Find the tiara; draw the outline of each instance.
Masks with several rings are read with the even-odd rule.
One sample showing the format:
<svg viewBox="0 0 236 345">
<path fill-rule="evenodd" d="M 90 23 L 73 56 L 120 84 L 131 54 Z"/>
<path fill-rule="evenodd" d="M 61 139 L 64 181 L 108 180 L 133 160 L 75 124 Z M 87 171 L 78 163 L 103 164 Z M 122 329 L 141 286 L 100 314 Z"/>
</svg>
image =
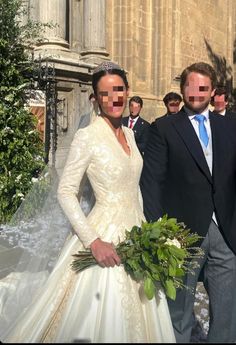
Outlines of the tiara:
<svg viewBox="0 0 236 345">
<path fill-rule="evenodd" d="M 95 74 L 101 71 L 105 71 L 112 70 L 114 69 L 123 71 L 123 69 L 117 64 L 111 61 L 105 61 L 100 64 L 94 69 L 93 74 Z"/>
</svg>

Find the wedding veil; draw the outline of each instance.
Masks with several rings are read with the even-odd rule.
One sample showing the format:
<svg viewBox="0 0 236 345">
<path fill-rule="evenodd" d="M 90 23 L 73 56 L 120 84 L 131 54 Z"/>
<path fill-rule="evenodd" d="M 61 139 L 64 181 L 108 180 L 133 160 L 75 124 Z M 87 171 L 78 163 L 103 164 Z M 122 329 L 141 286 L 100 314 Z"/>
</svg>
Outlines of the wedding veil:
<svg viewBox="0 0 236 345">
<path fill-rule="evenodd" d="M 67 240 L 72 236 L 73 232 L 72 227 L 63 212 L 57 200 L 57 190 L 59 177 L 55 168 L 47 166 L 32 188 L 11 220 L 8 224 L 0 226 L 0 340 L 4 339 L 24 312 L 40 291 L 45 284 L 50 273 L 53 269 L 58 259 L 62 248 Z M 89 213 L 94 203 L 94 198 L 92 190 L 87 178 L 85 176 L 81 184 L 79 199 L 82 208 L 85 214 Z M 75 130 L 86 126 L 91 122 L 94 111 L 88 113 L 79 117 L 79 123 L 75 126 Z M 72 142 L 74 133 L 70 137 Z"/>
</svg>

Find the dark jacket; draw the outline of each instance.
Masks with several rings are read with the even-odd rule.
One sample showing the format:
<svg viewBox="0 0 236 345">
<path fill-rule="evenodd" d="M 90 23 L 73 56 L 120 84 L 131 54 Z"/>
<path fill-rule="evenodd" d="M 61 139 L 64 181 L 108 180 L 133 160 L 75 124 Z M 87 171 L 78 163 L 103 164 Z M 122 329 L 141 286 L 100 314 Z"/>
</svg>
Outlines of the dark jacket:
<svg viewBox="0 0 236 345">
<path fill-rule="evenodd" d="M 169 116 L 173 116 L 176 114 L 171 114 L 167 113 L 155 119 L 155 121 Z"/>
<path fill-rule="evenodd" d="M 142 155 L 144 154 L 145 148 L 148 138 L 149 133 L 150 123 L 145 120 L 139 116 L 139 117 L 134 126 L 133 129 L 136 143 L 139 150 Z M 129 116 L 122 118 L 122 124 L 127 127 L 128 127 L 128 124 Z"/>
<path fill-rule="evenodd" d="M 201 145 L 194 129 L 185 112 L 182 110 L 174 116 L 166 117 L 151 124 L 149 139 L 145 152 L 143 170 L 140 183 L 144 202 L 144 212 L 148 221 L 156 220 L 165 213 L 182 221 L 193 231 L 203 236 L 207 233 L 212 217 L 213 211 L 215 211 L 218 225 L 230 247 L 236 253 L 236 122 L 224 116 L 218 115 L 210 112 L 209 116 L 212 135 L 213 156 L 212 175 L 209 170 Z"/>
<path fill-rule="evenodd" d="M 236 119 L 236 112 L 231 111 L 227 110 L 226 111 L 225 116 L 233 119 Z"/>
</svg>

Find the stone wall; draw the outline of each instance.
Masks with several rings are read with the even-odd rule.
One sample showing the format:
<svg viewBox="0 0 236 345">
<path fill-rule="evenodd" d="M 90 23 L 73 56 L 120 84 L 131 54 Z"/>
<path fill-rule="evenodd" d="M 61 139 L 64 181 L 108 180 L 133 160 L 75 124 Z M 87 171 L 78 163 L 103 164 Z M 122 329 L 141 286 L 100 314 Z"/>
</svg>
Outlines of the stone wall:
<svg viewBox="0 0 236 345">
<path fill-rule="evenodd" d="M 225 57 L 227 66 L 233 67 L 233 54 L 235 34 L 234 30 L 236 1 L 232 0 L 121 0 L 106 0 L 106 47 L 112 60 L 117 61 L 127 70 L 130 84 L 130 95 L 140 95 L 144 100 L 143 116 L 150 121 L 156 117 L 164 114 L 165 110 L 162 99 L 167 92 L 174 91 L 179 92 L 179 75 L 186 66 L 194 62 L 203 61 L 211 63 L 214 56 Z"/>
</svg>

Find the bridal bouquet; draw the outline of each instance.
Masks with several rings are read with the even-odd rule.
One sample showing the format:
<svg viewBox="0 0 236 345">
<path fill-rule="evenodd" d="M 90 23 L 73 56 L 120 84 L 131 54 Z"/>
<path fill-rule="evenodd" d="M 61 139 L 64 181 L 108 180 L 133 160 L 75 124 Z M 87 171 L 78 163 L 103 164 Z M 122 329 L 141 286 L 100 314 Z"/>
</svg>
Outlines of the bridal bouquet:
<svg viewBox="0 0 236 345">
<path fill-rule="evenodd" d="M 116 247 L 116 251 L 120 258 L 125 270 L 135 280 L 144 282 L 144 292 L 148 299 L 152 299 L 157 288 L 156 283 L 160 283 L 168 297 L 175 300 L 177 288 L 184 288 L 183 279 L 186 272 L 193 273 L 193 269 L 198 265 L 195 259 L 203 256 L 203 252 L 201 248 L 192 246 L 202 238 L 197 233 L 192 233 L 186 227 L 184 223 L 178 223 L 175 218 L 168 218 L 166 215 L 155 222 L 143 222 L 141 227 L 135 226 L 130 231 L 126 231 L 126 237 L 125 241 L 119 243 Z M 78 272 L 97 264 L 97 263 L 90 250 L 85 250 L 72 255 L 77 258 L 72 261 L 72 269 Z"/>
</svg>

